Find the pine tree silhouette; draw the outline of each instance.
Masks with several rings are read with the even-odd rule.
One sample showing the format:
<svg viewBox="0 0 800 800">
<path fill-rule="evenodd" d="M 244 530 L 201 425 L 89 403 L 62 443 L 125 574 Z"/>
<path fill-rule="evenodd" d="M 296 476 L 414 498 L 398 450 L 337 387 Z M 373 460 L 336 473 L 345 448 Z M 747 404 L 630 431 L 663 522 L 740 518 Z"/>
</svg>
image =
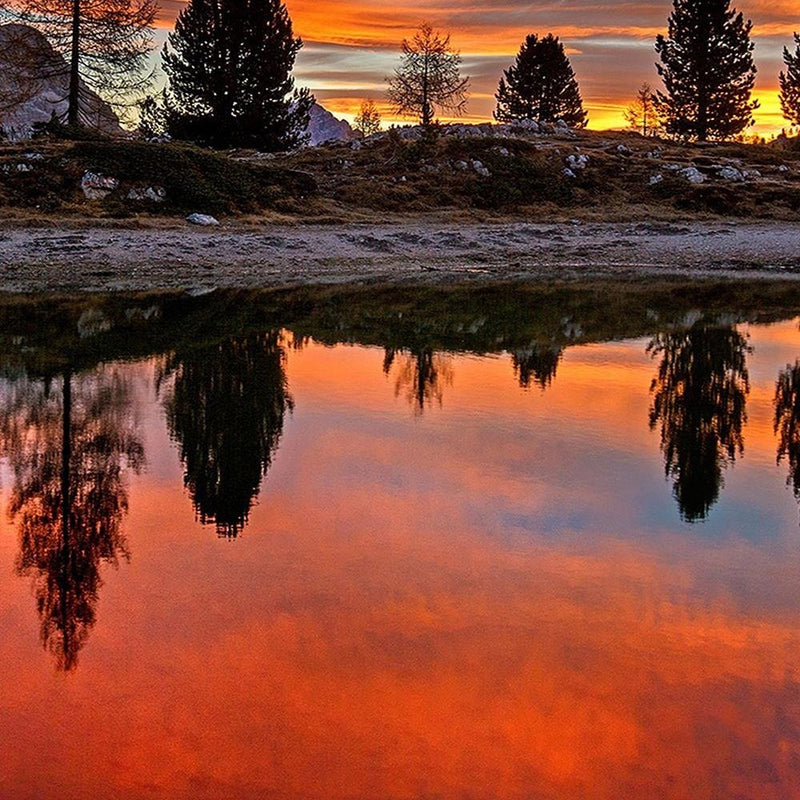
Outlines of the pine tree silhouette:
<svg viewBox="0 0 800 800">
<path fill-rule="evenodd" d="M 750 36 L 753 22 L 744 20 L 743 15 L 730 8 L 730 0 L 674 0 L 674 7 L 669 19 L 668 36 L 657 36 L 655 48 L 662 62 L 656 65 L 666 90 L 658 93 L 660 111 L 665 119 L 666 132 L 687 140 L 723 140 L 740 133 L 754 122 L 753 113 L 759 104 L 751 99 L 756 73 L 752 55 L 753 45 Z"/>
<path fill-rule="evenodd" d="M 550 33 L 540 40 L 536 34 L 530 34 L 524 41 L 513 65 L 503 72 L 496 95 L 497 105 L 495 116 L 498 121 L 507 122 L 523 119 L 550 122 L 561 119 L 573 127 L 584 127 L 587 122 L 587 115 L 583 108 L 579 87 L 562 43 Z"/>
</svg>

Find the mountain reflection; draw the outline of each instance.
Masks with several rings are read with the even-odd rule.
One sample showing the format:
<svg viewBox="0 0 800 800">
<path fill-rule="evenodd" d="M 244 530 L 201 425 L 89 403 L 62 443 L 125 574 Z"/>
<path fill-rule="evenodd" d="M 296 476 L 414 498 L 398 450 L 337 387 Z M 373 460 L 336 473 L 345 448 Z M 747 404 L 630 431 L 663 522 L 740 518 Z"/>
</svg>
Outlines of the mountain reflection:
<svg viewBox="0 0 800 800">
<path fill-rule="evenodd" d="M 800 360 L 793 366 L 788 365 L 779 375 L 776 385 L 774 404 L 775 405 L 774 428 L 778 438 L 777 460 L 779 464 L 786 457 L 790 468 L 786 483 L 792 485 L 795 497 L 800 501 Z"/>
<path fill-rule="evenodd" d="M 563 353 L 563 348 L 547 345 L 534 345 L 525 348 L 512 351 L 512 364 L 520 386 L 525 389 L 529 388 L 532 382 L 537 384 L 543 389 L 547 388 L 555 378 L 557 369 Z"/>
<path fill-rule="evenodd" d="M 395 370 L 395 397 L 402 393 L 417 414 L 423 413 L 425 407 L 436 403 L 441 406 L 443 397 L 444 387 L 452 385 L 453 377 L 452 365 L 450 359 L 436 353 L 431 347 L 422 347 L 409 350 L 386 348 L 383 363 L 383 370 L 386 375 Z"/>
<path fill-rule="evenodd" d="M 71 671 L 95 621 L 95 609 L 101 584 L 100 564 L 129 557 L 121 525 L 128 508 L 125 470 L 140 471 L 145 455 L 137 431 L 130 386 L 116 368 L 103 368 L 88 374 L 72 375 L 66 370 L 58 378 L 43 380 L 17 379 L 6 385 L 1 398 L 0 444 L 14 474 L 8 509 L 9 517 L 18 527 L 20 542 L 17 572 L 32 578 L 41 624 L 41 642 L 55 657 L 59 669 Z"/>
<path fill-rule="evenodd" d="M 746 400 L 750 384 L 745 360 L 749 349 L 745 338 L 731 327 L 709 327 L 699 324 L 687 330 L 657 334 L 647 348 L 653 357 L 661 357 L 658 372 L 651 385 L 653 395 L 650 413 L 650 425 L 653 429 L 660 424 L 661 444 L 666 474 L 674 479 L 673 491 L 683 519 L 690 522 L 704 519 L 718 498 L 723 482 L 723 469 L 744 451 L 742 428 L 746 418 Z"/>
<path fill-rule="evenodd" d="M 269 331 L 223 341 L 172 355 L 166 361 L 163 377 L 174 375 L 173 388 L 166 402 L 166 414 L 171 437 L 178 442 L 185 473 L 184 482 L 190 493 L 199 520 L 204 524 L 214 524 L 219 535 L 233 538 L 245 527 L 262 479 L 269 469 L 283 429 L 285 413 L 293 408 L 285 374 L 285 356 L 279 332 Z"/>
</svg>

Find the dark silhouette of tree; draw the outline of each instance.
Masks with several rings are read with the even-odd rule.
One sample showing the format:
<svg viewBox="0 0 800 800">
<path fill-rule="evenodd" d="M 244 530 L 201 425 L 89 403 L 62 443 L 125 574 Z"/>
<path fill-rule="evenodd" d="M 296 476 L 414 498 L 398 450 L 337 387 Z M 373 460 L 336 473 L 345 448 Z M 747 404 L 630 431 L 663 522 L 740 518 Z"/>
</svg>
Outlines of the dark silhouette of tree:
<svg viewBox="0 0 800 800">
<path fill-rule="evenodd" d="M 511 353 L 514 371 L 522 388 L 529 388 L 532 380 L 544 389 L 550 385 L 555 377 L 563 352 L 560 347 L 545 345 L 533 345 L 523 350 L 516 350 Z"/>
<path fill-rule="evenodd" d="M 667 36 L 658 35 L 655 47 L 661 61 L 656 67 L 667 91 L 658 93 L 659 105 L 667 133 L 689 140 L 725 139 L 740 133 L 753 123 L 753 111 L 758 108 L 758 102 L 750 100 L 757 72 L 752 58 L 753 44 L 750 37 L 752 23 L 730 7 L 730 0 L 674 0 L 672 13 L 669 18 Z"/>
<path fill-rule="evenodd" d="M 117 564 L 119 558 L 129 557 L 121 525 L 128 508 L 125 469 L 139 471 L 145 458 L 131 410 L 130 389 L 123 377 L 113 369 L 73 377 L 68 370 L 57 379 L 35 382 L 22 378 L 7 387 L 3 395 L 0 431 L 1 447 L 13 470 L 14 482 L 8 509 L 10 519 L 18 525 L 20 545 L 17 567 L 19 575 L 32 577 L 41 625 L 42 645 L 55 656 L 59 670 L 72 670 L 95 622 L 95 610 L 101 584 L 100 563 Z"/>
<path fill-rule="evenodd" d="M 62 57 L 59 74 L 68 78 L 67 102 L 67 124 L 95 126 L 93 106 L 87 94 L 87 86 L 97 91 L 112 103 L 119 105 L 133 92 L 141 91 L 149 82 L 148 55 L 152 47 L 152 29 L 158 6 L 155 0 L 16 0 L 9 2 L 3 1 L 1 7 L 7 19 L 25 24 L 39 31 Z M 45 66 L 52 79 L 53 65 L 52 61 Z"/>
<path fill-rule="evenodd" d="M 780 463 L 786 457 L 790 469 L 786 484 L 791 484 L 796 498 L 800 501 L 800 360 L 794 366 L 788 365 L 779 375 L 776 385 L 774 404 L 775 408 L 774 431 L 778 435 L 777 462 Z"/>
<path fill-rule="evenodd" d="M 550 34 L 540 39 L 536 34 L 529 34 L 523 43 L 513 65 L 503 72 L 496 95 L 497 105 L 495 116 L 501 123 L 524 119 L 551 122 L 561 119 L 573 127 L 583 127 L 588 123 L 587 115 L 583 108 L 579 87 L 569 60 L 559 39 Z"/>
<path fill-rule="evenodd" d="M 442 404 L 444 386 L 452 385 L 453 375 L 450 360 L 435 353 L 431 347 L 420 347 L 408 351 L 391 348 L 385 350 L 383 369 L 386 376 L 396 367 L 395 392 L 396 398 L 402 391 L 416 413 L 420 414 L 424 412 L 425 407 L 433 403 Z"/>
<path fill-rule="evenodd" d="M 302 40 L 294 36 L 291 19 L 285 5 L 278 0 L 191 0 L 180 12 L 163 54 L 164 69 L 169 77 L 172 101 L 168 110 L 169 130 L 175 136 L 219 147 L 245 146 L 267 151 L 287 150 L 301 143 L 306 133 L 313 98 L 307 90 L 294 90 L 292 71 Z"/>
<path fill-rule="evenodd" d="M 470 78 L 462 78 L 460 74 L 461 55 L 451 47 L 449 34 L 443 35 L 426 22 L 421 25 L 411 40 L 404 39 L 402 43 L 401 63 L 389 81 L 388 96 L 398 114 L 419 117 L 421 124 L 427 126 L 433 123 L 436 108 L 449 112 L 456 116 L 463 114 L 467 103 L 467 91 Z"/>
<path fill-rule="evenodd" d="M 661 444 L 666 474 L 674 479 L 673 491 L 683 519 L 691 522 L 704 519 L 717 499 L 723 483 L 723 469 L 744 451 L 742 428 L 746 418 L 746 398 L 750 388 L 745 356 L 749 351 L 745 338 L 731 327 L 714 327 L 698 324 L 687 330 L 660 334 L 648 345 L 648 352 L 661 358 L 658 372 L 651 385 L 653 395 L 650 413 L 650 425 L 653 430 L 660 423 Z"/>
<path fill-rule="evenodd" d="M 370 98 L 362 101 L 358 112 L 354 119 L 354 128 L 361 134 L 362 138 L 366 138 L 380 131 L 381 125 L 381 115 L 374 101 Z"/>
<path fill-rule="evenodd" d="M 623 114 L 630 127 L 638 132 L 644 137 L 653 136 L 660 132 L 662 127 L 659 114 L 657 98 L 648 82 L 644 82 L 640 87 L 634 100 Z"/>
<path fill-rule="evenodd" d="M 189 491 L 199 520 L 204 524 L 214 524 L 219 535 L 233 538 L 245 527 L 262 479 L 269 469 L 283 429 L 285 413 L 294 407 L 288 391 L 284 368 L 285 356 L 278 333 L 273 331 L 225 341 L 184 353 L 177 353 L 168 359 L 164 375 L 174 375 L 174 385 L 165 405 L 170 434 L 180 445 L 181 458 L 185 468 L 185 484 Z"/>
<path fill-rule="evenodd" d="M 779 95 L 783 116 L 794 125 L 800 125 L 800 34 L 794 33 L 794 40 L 796 46 L 794 52 L 790 52 L 788 48 L 784 47 L 783 54 L 783 59 L 786 67 L 786 71 L 781 71 L 779 78 L 780 91 Z"/>
</svg>

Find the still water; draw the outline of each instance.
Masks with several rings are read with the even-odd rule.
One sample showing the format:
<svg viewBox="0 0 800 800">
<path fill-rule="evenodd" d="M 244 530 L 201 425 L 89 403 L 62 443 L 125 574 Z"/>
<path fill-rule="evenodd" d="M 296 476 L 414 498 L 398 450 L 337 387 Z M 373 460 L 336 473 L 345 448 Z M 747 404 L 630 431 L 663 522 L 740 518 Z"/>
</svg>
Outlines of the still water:
<svg viewBox="0 0 800 800">
<path fill-rule="evenodd" d="M 371 293 L 250 296 L 144 296 L 1 302 L 0 797 L 5 798 L 366 798 L 795 798 L 800 796 L 800 308 L 794 289 L 778 297 L 669 287 L 657 290 L 541 292 L 510 289 L 425 296 Z"/>
</svg>

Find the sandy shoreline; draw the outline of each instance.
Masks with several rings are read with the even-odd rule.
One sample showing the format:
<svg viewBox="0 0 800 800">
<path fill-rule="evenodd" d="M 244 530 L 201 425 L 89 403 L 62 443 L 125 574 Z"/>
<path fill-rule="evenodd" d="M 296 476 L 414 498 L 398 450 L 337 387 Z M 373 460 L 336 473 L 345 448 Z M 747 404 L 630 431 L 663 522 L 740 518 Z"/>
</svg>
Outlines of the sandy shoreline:
<svg viewBox="0 0 800 800">
<path fill-rule="evenodd" d="M 199 229 L 180 224 L 168 227 L 138 228 L 85 227 L 43 228 L 7 227 L 0 231 L 0 291 L 144 290 L 201 287 L 266 287 L 316 283 L 386 282 L 420 284 L 479 281 L 665 277 L 744 277 L 800 279 L 800 224 L 774 221 L 751 223 L 736 222 L 534 223 L 443 223 L 424 219 L 394 224 L 323 226 L 226 227 Z"/>
</svg>

